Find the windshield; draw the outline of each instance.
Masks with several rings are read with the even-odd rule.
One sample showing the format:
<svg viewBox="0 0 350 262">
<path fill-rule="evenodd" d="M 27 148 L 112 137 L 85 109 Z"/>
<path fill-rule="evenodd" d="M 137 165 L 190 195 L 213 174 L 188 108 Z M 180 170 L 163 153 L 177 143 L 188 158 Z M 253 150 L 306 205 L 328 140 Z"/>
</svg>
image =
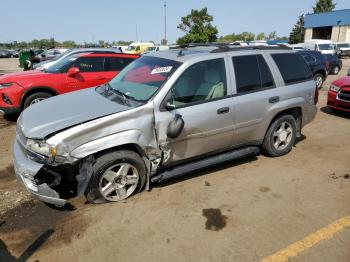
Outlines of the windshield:
<svg viewBox="0 0 350 262">
<path fill-rule="evenodd" d="M 346 48 L 350 47 L 350 44 L 338 44 L 337 47 L 340 48 Z"/>
<path fill-rule="evenodd" d="M 132 51 L 136 49 L 136 46 L 128 46 L 127 50 L 130 51 Z"/>
<path fill-rule="evenodd" d="M 109 84 L 111 89 L 119 93 L 128 98 L 138 101 L 148 101 L 157 91 L 164 84 L 174 71 L 179 67 L 181 63 L 171 60 L 148 56 L 144 56 L 131 63 L 114 78 Z"/>
<path fill-rule="evenodd" d="M 334 49 L 333 45 L 329 44 L 320 44 L 318 45 L 320 50 L 333 50 Z"/>
<path fill-rule="evenodd" d="M 77 58 L 77 56 L 69 56 L 65 58 L 54 63 L 47 68 L 46 67 L 45 72 L 50 73 L 62 73 L 67 71 L 69 67 Z"/>
</svg>

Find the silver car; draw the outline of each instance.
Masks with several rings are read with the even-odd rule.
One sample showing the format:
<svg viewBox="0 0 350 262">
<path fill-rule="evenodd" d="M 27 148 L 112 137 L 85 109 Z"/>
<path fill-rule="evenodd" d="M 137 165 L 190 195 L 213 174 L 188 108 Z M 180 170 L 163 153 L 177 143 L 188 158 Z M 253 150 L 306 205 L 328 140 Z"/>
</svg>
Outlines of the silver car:
<svg viewBox="0 0 350 262">
<path fill-rule="evenodd" d="M 214 46 L 191 46 L 148 54 L 130 64 L 110 82 L 104 85 L 47 99 L 26 109 L 18 119 L 17 136 L 14 146 L 14 164 L 17 178 L 34 196 L 45 202 L 60 206 L 74 196 L 85 195 L 91 203 L 122 200 L 145 188 L 149 190 L 150 184 L 185 175 L 207 167 L 262 152 L 268 156 L 277 157 L 288 153 L 301 133 L 301 129 L 315 118 L 318 92 L 307 64 L 299 54 L 285 47 L 270 47 L 258 46 L 250 47 Z"/>
</svg>

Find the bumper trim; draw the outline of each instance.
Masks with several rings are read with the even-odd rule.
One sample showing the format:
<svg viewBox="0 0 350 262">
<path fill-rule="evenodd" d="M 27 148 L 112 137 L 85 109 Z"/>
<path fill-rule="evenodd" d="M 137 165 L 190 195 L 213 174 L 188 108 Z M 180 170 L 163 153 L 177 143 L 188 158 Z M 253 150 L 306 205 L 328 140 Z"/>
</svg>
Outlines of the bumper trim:
<svg viewBox="0 0 350 262">
<path fill-rule="evenodd" d="M 21 112 L 21 107 L 0 107 L 0 113 L 4 114 L 5 115 L 16 114 Z"/>
<path fill-rule="evenodd" d="M 13 147 L 14 161 L 14 165 L 16 176 L 20 183 L 26 188 L 28 192 L 41 201 L 59 206 L 65 206 L 66 200 L 60 198 L 58 193 L 49 187 L 46 183 L 38 185 L 35 184 L 34 177 L 44 165 L 35 162 L 27 158 L 20 147 L 16 140 Z"/>
</svg>

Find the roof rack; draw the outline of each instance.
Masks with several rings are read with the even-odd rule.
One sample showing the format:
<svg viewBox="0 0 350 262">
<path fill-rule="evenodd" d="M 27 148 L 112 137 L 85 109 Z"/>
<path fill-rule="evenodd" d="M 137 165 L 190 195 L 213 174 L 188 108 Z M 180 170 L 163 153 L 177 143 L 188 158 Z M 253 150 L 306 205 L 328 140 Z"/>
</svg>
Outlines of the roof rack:
<svg viewBox="0 0 350 262">
<path fill-rule="evenodd" d="M 213 46 L 211 47 L 216 47 L 218 48 L 213 50 L 209 53 L 216 53 L 233 51 L 248 50 L 292 50 L 292 48 L 286 45 L 282 44 L 278 44 L 274 46 L 265 46 L 261 45 L 253 46 L 243 46 L 226 43 L 191 43 L 187 44 L 181 45 L 171 48 L 174 49 L 178 49 L 180 48 L 179 56 L 183 56 L 183 49 L 191 48 L 196 47 L 206 47 Z"/>
</svg>

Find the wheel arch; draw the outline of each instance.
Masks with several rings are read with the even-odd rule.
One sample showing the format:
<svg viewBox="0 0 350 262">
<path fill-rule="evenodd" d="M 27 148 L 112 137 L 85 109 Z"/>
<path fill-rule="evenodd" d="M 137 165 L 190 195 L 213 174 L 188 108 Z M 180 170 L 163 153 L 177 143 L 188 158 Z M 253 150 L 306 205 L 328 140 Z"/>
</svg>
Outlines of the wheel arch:
<svg viewBox="0 0 350 262">
<path fill-rule="evenodd" d="M 297 126 L 297 136 L 298 138 L 301 134 L 302 122 L 303 115 L 302 108 L 301 106 L 296 106 L 288 108 L 287 108 L 275 114 L 273 118 L 271 120 L 265 132 L 265 135 L 272 124 L 275 120 L 283 115 L 291 115 L 295 118 Z"/>
<path fill-rule="evenodd" d="M 49 94 L 53 96 L 59 95 L 58 94 L 55 90 L 50 87 L 44 86 L 36 86 L 38 87 L 33 87 L 27 90 L 23 95 L 21 99 L 21 108 L 25 107 L 24 106 L 25 100 L 31 95 L 35 93 L 42 92 L 48 93 Z"/>
</svg>

